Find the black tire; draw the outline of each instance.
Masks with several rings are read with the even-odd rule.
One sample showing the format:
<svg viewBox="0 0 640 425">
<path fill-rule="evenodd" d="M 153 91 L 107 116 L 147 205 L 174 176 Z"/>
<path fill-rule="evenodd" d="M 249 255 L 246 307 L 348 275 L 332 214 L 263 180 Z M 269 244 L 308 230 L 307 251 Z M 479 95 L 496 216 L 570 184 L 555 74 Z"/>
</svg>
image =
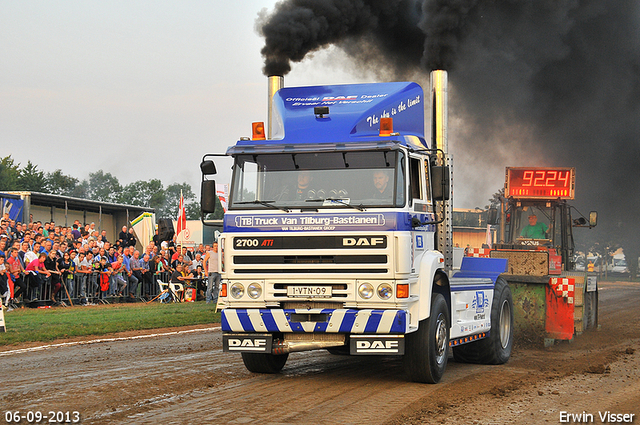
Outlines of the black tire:
<svg viewBox="0 0 640 425">
<path fill-rule="evenodd" d="M 284 366 L 288 358 L 288 353 L 280 355 L 257 353 L 242 353 L 242 358 L 246 368 L 251 372 L 256 373 L 261 373 L 272 374 L 280 372 Z"/>
<path fill-rule="evenodd" d="M 453 348 L 454 359 L 458 362 L 485 364 L 502 364 L 508 361 L 510 357 L 513 345 L 513 331 L 514 327 L 513 304 L 512 295 L 507 282 L 501 277 L 499 277 L 494 288 L 494 293 L 491 312 L 491 328 L 489 337 L 478 341 L 462 345 Z"/>
<path fill-rule="evenodd" d="M 338 355 L 349 356 L 350 354 L 350 349 L 347 345 L 342 347 L 337 347 L 327 348 L 327 350 L 330 354 L 334 355 Z"/>
<path fill-rule="evenodd" d="M 591 303 L 592 305 L 588 292 L 584 292 L 583 295 L 584 302 L 582 303 L 584 304 L 583 309 L 583 330 L 587 330 L 591 328 L 591 322 L 592 312 Z"/>
<path fill-rule="evenodd" d="M 584 309 L 585 309 L 583 322 L 585 326 L 584 330 L 593 329 L 597 327 L 598 298 L 598 294 L 596 290 L 595 292 L 584 292 Z"/>
<path fill-rule="evenodd" d="M 436 384 L 441 380 L 446 368 L 448 357 L 450 326 L 449 310 L 444 297 L 440 294 L 434 294 L 431 305 L 431 314 L 429 318 L 420 321 L 418 330 L 405 336 L 405 353 L 403 359 L 404 367 L 409 379 L 415 382 Z"/>
</svg>

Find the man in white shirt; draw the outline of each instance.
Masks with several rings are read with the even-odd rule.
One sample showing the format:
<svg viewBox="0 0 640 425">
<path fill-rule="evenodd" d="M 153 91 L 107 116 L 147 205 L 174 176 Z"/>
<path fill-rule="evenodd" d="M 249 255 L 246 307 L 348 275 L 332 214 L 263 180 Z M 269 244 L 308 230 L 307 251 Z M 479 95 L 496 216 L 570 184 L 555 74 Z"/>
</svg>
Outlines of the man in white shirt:
<svg viewBox="0 0 640 425">
<path fill-rule="evenodd" d="M 76 273 L 75 278 L 78 283 L 77 287 L 79 290 L 79 295 L 83 304 L 87 303 L 88 299 L 92 297 L 92 293 L 87 293 L 87 281 L 91 272 L 91 263 L 86 257 L 84 252 L 79 252 L 77 256 L 73 261 L 76 265 Z"/>
<path fill-rule="evenodd" d="M 39 253 L 35 252 L 40 250 L 40 243 L 34 243 L 34 246 L 32 250 L 28 250 L 24 255 L 24 259 L 25 267 L 31 262 L 36 259 L 38 258 L 38 254 Z"/>
<path fill-rule="evenodd" d="M 202 258 L 200 253 L 196 253 L 195 255 L 195 259 L 191 262 L 191 264 L 189 268 L 189 271 L 195 270 L 198 266 L 203 266 L 203 263 Z"/>
<path fill-rule="evenodd" d="M 208 276 L 208 283 L 206 293 L 206 303 L 210 303 L 212 300 L 217 303 L 220 286 L 221 275 L 218 270 L 218 243 L 214 241 L 212 250 L 206 253 L 204 261 L 205 272 Z"/>
</svg>

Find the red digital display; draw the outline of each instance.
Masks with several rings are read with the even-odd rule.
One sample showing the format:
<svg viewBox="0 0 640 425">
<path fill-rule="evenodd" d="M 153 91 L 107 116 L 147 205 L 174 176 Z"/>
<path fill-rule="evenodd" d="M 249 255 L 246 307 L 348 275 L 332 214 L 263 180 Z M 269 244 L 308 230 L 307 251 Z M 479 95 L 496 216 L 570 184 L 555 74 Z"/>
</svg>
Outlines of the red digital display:
<svg viewBox="0 0 640 425">
<path fill-rule="evenodd" d="M 575 168 L 550 168 L 508 167 L 506 170 L 506 181 L 505 192 L 506 196 L 521 199 L 574 199 Z"/>
</svg>

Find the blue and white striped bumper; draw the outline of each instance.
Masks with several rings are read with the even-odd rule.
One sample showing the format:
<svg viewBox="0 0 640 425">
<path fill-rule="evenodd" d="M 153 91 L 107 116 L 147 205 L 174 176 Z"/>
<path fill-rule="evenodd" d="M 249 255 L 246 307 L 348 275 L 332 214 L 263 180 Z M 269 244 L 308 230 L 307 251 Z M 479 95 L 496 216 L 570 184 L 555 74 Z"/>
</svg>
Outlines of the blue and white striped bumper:
<svg viewBox="0 0 640 425">
<path fill-rule="evenodd" d="M 405 334 L 408 330 L 407 312 L 403 310 L 384 310 L 324 309 L 235 309 L 227 308 L 222 310 L 221 320 L 222 330 L 226 332 L 305 332 L 363 334 Z M 295 321 L 301 315 L 317 315 L 326 319 L 325 321 Z"/>
</svg>

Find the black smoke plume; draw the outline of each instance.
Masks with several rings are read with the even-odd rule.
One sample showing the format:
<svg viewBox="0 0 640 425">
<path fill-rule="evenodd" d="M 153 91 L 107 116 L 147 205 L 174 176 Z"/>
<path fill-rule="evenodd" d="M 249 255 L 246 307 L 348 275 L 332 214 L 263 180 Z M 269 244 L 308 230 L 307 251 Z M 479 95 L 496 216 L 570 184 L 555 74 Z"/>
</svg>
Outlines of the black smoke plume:
<svg viewBox="0 0 640 425">
<path fill-rule="evenodd" d="M 334 44 L 352 58 L 348 68 L 374 73 L 382 79 L 400 79 L 437 69 L 449 70 L 452 150 L 456 158 L 457 187 L 467 187 L 468 193 L 494 193 L 499 187 L 486 187 L 484 176 L 501 176 L 505 166 L 576 166 L 576 205 L 582 212 L 597 208 L 600 223 L 595 231 L 577 230 L 573 233 L 580 240 L 616 241 L 623 245 L 628 259 L 637 257 L 640 252 L 640 73 L 640 3 L 635 0 L 422 0 L 288 0 L 278 4 L 271 15 L 262 17 L 258 24 L 265 38 L 265 74 L 285 75 L 291 68 L 291 62 L 300 62 L 309 53 Z"/>
<path fill-rule="evenodd" d="M 422 33 L 417 26 L 420 6 L 415 2 L 392 0 L 360 0 L 338 1 L 297 0 L 278 3 L 272 15 L 263 18 L 264 22 L 258 22 L 259 29 L 265 38 L 265 46 L 261 52 L 265 59 L 264 75 L 284 75 L 291 70 L 290 62 L 299 62 L 309 53 L 332 44 L 339 45 L 344 42 L 374 35 L 377 43 L 384 45 L 387 51 L 401 50 L 393 55 L 399 59 L 402 55 L 420 57 L 422 53 Z"/>
</svg>

